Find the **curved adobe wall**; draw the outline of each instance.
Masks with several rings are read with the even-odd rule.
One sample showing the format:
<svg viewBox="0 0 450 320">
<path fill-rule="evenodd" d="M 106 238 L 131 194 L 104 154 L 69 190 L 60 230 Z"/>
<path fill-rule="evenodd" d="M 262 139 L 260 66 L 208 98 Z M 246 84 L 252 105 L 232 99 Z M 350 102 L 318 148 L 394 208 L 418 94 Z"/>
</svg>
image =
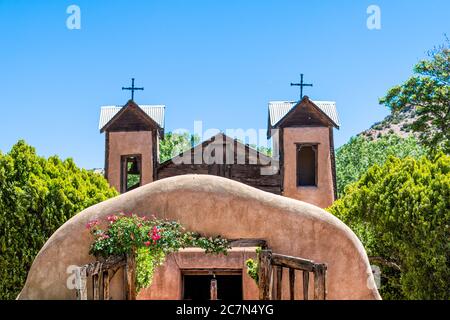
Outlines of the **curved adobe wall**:
<svg viewBox="0 0 450 320">
<path fill-rule="evenodd" d="M 205 175 L 184 175 L 157 181 L 89 208 L 73 217 L 55 232 L 40 251 L 31 268 L 25 285 L 18 299 L 75 299 L 75 291 L 67 288 L 67 266 L 72 265 L 81 265 L 93 261 L 88 253 L 91 237 L 84 224 L 93 219 L 104 219 L 112 213 L 128 212 L 180 221 L 189 230 L 196 231 L 211 235 L 221 235 L 229 239 L 244 238 L 265 238 L 269 246 L 277 253 L 303 257 L 328 264 L 328 299 L 379 299 L 379 295 L 375 286 L 367 256 L 360 242 L 351 230 L 338 219 L 321 209 L 306 203 L 264 192 L 228 179 Z"/>
</svg>

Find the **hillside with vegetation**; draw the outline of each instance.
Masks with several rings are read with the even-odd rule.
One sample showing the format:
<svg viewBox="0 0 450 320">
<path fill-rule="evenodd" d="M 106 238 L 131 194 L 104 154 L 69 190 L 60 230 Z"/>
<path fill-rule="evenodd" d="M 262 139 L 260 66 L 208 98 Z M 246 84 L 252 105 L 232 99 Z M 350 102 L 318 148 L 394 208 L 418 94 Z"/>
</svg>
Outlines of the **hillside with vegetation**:
<svg viewBox="0 0 450 320">
<path fill-rule="evenodd" d="M 396 157 L 402 159 L 408 157 L 418 159 L 428 153 L 427 148 L 420 144 L 414 136 L 402 137 L 394 133 L 390 133 L 379 136 L 373 140 L 367 137 L 361 135 L 353 138 L 346 144 L 339 148 L 336 152 L 336 172 L 338 192 L 338 196 L 341 197 L 345 194 L 346 187 L 355 182 L 374 165 L 382 165 L 391 157 Z"/>
<path fill-rule="evenodd" d="M 358 135 L 366 138 L 370 141 L 375 140 L 387 135 L 394 134 L 399 137 L 403 138 L 407 138 L 412 136 L 416 136 L 412 130 L 411 126 L 417 119 L 417 109 L 412 106 L 399 111 L 395 113 L 390 114 L 381 121 L 374 124 L 369 129 L 364 131 Z"/>
</svg>

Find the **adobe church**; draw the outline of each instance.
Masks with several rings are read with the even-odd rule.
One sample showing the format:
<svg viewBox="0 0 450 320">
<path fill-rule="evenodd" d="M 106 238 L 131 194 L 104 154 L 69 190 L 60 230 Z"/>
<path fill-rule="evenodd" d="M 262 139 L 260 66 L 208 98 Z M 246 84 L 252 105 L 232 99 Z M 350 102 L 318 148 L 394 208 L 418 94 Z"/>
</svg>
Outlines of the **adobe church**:
<svg viewBox="0 0 450 320">
<path fill-rule="evenodd" d="M 225 177 L 274 194 L 281 195 L 310 203 L 322 208 L 328 208 L 336 198 L 336 183 L 333 129 L 340 126 L 335 102 L 325 101 L 312 101 L 306 96 L 296 102 L 277 101 L 269 102 L 268 109 L 268 139 L 272 138 L 274 154 L 273 159 L 233 138 L 220 134 L 205 141 L 179 156 L 162 163 L 159 160 L 159 141 L 164 138 L 165 113 L 166 109 L 164 105 L 138 105 L 131 99 L 123 106 L 107 106 L 101 107 L 99 126 L 100 132 L 105 134 L 105 176 L 112 187 L 123 193 L 154 181 L 169 177 L 187 174 L 204 174 Z M 208 148 L 213 149 L 212 153 L 218 154 L 217 148 L 222 148 L 220 156 L 224 161 L 205 161 L 201 155 L 206 154 Z M 181 157 L 192 161 L 182 162 Z M 200 155 L 200 162 L 195 160 Z"/>
<path fill-rule="evenodd" d="M 18 299 L 86 299 L 103 300 L 138 299 L 235 300 L 380 299 L 366 251 L 352 230 L 336 217 L 322 209 L 330 206 L 336 197 L 336 188 L 333 131 L 339 124 L 335 103 L 314 101 L 305 96 L 297 102 L 270 102 L 268 108 L 268 138 L 273 140 L 274 157 L 269 157 L 232 138 L 219 134 L 164 162 L 159 161 L 159 142 L 164 136 L 165 106 L 138 105 L 132 97 L 123 107 L 109 106 L 101 108 L 100 131 L 105 134 L 105 174 L 110 184 L 123 194 L 87 208 L 70 219 L 50 237 L 35 259 Z M 167 256 L 165 263 L 155 271 L 151 286 L 135 292 L 135 260 L 99 261 L 89 253 L 92 236 L 85 226 L 92 220 L 105 221 L 109 215 L 120 212 L 135 213 L 150 219 L 154 217 L 180 222 L 187 230 L 211 236 L 219 235 L 231 241 L 228 255 L 209 255 L 199 248 L 186 248 Z M 247 260 L 251 258 L 258 262 L 258 282 L 251 278 L 247 271 Z M 215 161 L 199 156 L 210 154 Z M 71 270 L 75 270 L 76 277 L 72 278 Z"/>
</svg>

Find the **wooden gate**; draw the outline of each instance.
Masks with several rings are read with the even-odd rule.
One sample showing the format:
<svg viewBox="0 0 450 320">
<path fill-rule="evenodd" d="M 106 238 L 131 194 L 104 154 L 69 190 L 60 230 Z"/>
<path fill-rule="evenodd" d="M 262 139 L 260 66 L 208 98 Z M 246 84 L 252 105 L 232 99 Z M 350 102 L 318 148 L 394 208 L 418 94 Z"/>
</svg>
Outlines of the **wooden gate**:
<svg viewBox="0 0 450 320">
<path fill-rule="evenodd" d="M 124 295 L 126 300 L 135 300 L 136 298 L 135 280 L 136 274 L 136 264 L 134 256 L 119 256 L 115 257 L 111 257 L 103 261 L 97 261 L 83 266 L 78 269 L 76 275 L 76 282 L 77 300 L 88 300 L 88 296 L 91 296 L 93 300 L 110 300 L 110 282 L 117 271 L 123 268 L 123 273 Z M 88 281 L 91 281 L 92 285 L 92 291 L 90 295 L 88 295 Z"/>
<path fill-rule="evenodd" d="M 259 257 L 259 296 L 260 300 L 281 300 L 282 294 L 283 267 L 289 270 L 289 284 L 290 300 L 295 300 L 295 282 L 296 270 L 302 271 L 303 285 L 303 294 L 304 300 L 309 300 L 309 290 L 310 274 L 314 275 L 314 300 L 326 300 L 326 275 L 327 265 L 313 262 L 313 261 L 300 258 L 272 253 L 272 250 L 261 250 Z"/>
</svg>

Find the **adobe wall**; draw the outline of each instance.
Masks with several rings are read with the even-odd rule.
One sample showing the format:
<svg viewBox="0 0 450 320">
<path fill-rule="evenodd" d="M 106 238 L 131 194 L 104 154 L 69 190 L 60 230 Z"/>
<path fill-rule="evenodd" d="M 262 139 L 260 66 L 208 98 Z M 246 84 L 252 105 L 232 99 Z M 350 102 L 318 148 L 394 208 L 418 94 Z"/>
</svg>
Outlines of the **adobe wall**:
<svg viewBox="0 0 450 320">
<path fill-rule="evenodd" d="M 111 186 L 120 192 L 121 170 L 121 156 L 125 155 L 142 154 L 142 184 L 144 185 L 153 181 L 153 167 L 152 138 L 152 131 L 138 131 L 136 132 L 109 132 L 109 144 L 108 167 L 108 180 Z"/>
<path fill-rule="evenodd" d="M 87 222 L 95 219 L 104 220 L 108 215 L 121 212 L 127 212 L 179 221 L 189 230 L 213 236 L 220 235 L 228 239 L 249 238 L 266 239 L 270 248 L 277 253 L 301 257 L 328 264 L 327 285 L 329 299 L 379 299 L 366 252 L 357 237 L 344 223 L 325 211 L 312 205 L 281 196 L 271 194 L 228 179 L 206 175 L 184 175 L 157 181 L 89 208 L 70 219 L 54 233 L 41 250 L 34 261 L 19 299 L 75 299 L 75 290 L 67 289 L 68 265 L 81 265 L 94 261 L 88 253 L 92 238 L 85 226 Z M 118 292 L 117 284 L 112 284 L 112 292 Z M 168 295 L 172 296 L 173 292 L 163 292 Z M 284 291 L 288 290 L 289 286 L 284 286 Z"/>
<path fill-rule="evenodd" d="M 333 178 L 331 168 L 330 142 L 329 131 L 329 127 L 304 127 L 300 128 L 284 128 L 283 144 L 284 148 L 284 190 L 283 195 L 298 200 L 307 202 L 322 208 L 328 208 L 334 201 Z M 297 145 L 295 145 L 301 143 L 318 143 L 318 187 L 301 187 L 297 186 Z"/>
</svg>

